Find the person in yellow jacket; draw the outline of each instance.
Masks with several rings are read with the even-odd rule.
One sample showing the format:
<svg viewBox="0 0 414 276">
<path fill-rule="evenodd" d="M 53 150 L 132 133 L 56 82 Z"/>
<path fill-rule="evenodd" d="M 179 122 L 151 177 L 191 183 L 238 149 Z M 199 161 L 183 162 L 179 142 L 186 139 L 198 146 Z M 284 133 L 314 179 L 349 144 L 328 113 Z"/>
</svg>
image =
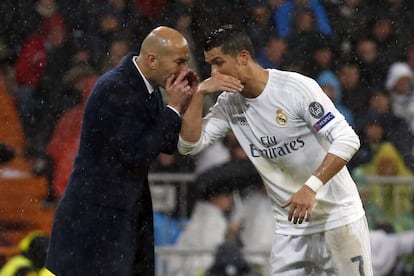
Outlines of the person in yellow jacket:
<svg viewBox="0 0 414 276">
<path fill-rule="evenodd" d="M 394 217 L 411 210 L 411 196 L 413 193 L 413 187 L 409 184 L 405 185 L 399 184 L 385 184 L 371 183 L 369 187 L 370 200 L 381 206 L 389 217 Z M 365 176 L 393 176 L 408 177 L 413 175 L 413 173 L 404 163 L 402 156 L 391 142 L 385 141 L 377 145 L 376 153 L 371 161 L 361 166 L 362 171 Z"/>
<path fill-rule="evenodd" d="M 20 251 L 18 255 L 11 257 L 8 261 L 0 270 L 0 276 L 53 276 L 53 274 L 44 267 L 47 249 L 49 242 L 49 238 L 46 234 L 41 231 L 33 231 L 20 241 L 18 247 Z"/>
</svg>

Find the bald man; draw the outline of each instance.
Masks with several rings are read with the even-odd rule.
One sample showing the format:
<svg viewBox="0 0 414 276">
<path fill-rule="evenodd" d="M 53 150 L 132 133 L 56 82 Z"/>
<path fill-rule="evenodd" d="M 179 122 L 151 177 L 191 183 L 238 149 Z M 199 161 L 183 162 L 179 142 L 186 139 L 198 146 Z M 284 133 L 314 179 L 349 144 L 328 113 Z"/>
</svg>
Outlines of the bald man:
<svg viewBox="0 0 414 276">
<path fill-rule="evenodd" d="M 180 33 L 173 29 L 161 26 L 151 31 L 142 43 L 139 55 L 131 53 L 125 56 L 119 65 L 99 78 L 87 102 L 85 109 L 79 149 L 68 185 L 56 211 L 47 259 L 47 267 L 57 275 L 136 275 L 145 276 L 154 274 L 153 217 L 151 198 L 148 185 L 148 169 L 153 159 L 160 153 L 173 153 L 176 149 L 181 122 L 181 117 L 198 81 L 198 76 L 187 67 L 190 56 L 188 43 Z M 158 87 L 165 88 L 167 96 L 167 106 L 163 102 Z"/>
</svg>

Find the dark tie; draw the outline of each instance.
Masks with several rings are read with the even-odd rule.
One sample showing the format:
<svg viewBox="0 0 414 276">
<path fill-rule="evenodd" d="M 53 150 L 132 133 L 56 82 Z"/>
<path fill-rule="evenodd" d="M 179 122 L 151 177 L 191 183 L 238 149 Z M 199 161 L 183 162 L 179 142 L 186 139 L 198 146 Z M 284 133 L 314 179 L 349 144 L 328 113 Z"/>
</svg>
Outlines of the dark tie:
<svg viewBox="0 0 414 276">
<path fill-rule="evenodd" d="M 151 96 L 156 97 L 159 95 L 161 95 L 161 92 L 158 86 L 156 88 L 155 86 L 153 93 L 152 92 Z"/>
<path fill-rule="evenodd" d="M 148 95 L 147 102 L 147 108 L 151 115 L 155 115 L 158 114 L 161 108 L 162 104 L 161 91 L 160 93 L 159 87 L 155 87 L 153 92 Z"/>
</svg>

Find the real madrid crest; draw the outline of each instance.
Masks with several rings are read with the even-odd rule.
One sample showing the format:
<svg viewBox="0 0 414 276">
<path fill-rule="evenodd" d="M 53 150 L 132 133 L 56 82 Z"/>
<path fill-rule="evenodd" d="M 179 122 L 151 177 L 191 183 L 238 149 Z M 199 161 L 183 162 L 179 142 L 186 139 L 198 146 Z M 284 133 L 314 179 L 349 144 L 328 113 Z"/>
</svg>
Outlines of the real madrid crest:
<svg viewBox="0 0 414 276">
<path fill-rule="evenodd" d="M 281 126 L 283 126 L 287 124 L 288 117 L 287 116 L 283 111 L 282 109 L 278 109 L 276 112 L 276 123 Z"/>
</svg>

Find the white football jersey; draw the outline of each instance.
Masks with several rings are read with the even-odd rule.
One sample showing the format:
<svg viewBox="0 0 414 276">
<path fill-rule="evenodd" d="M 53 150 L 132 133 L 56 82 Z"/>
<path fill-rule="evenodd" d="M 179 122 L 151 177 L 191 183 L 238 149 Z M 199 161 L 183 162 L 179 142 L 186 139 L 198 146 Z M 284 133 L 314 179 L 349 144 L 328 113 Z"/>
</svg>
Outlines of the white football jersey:
<svg viewBox="0 0 414 276">
<path fill-rule="evenodd" d="M 271 201 L 276 222 L 276 233 L 292 235 L 310 234 L 324 231 L 353 222 L 363 216 L 364 212 L 356 185 L 345 167 L 321 188 L 317 193 L 311 222 L 296 224 L 288 221 L 288 207 L 284 209 L 279 207 L 303 186 L 305 181 L 312 175 L 328 152 L 336 155 L 348 161 L 360 146 L 358 136 L 315 81 L 298 73 L 269 69 L 269 79 L 262 93 L 256 98 L 248 99 L 237 93 L 223 92 L 203 120 L 203 134 L 197 143 L 189 143 L 180 139 L 178 147 L 182 154 L 196 154 L 231 130 L 263 179 Z"/>
</svg>

